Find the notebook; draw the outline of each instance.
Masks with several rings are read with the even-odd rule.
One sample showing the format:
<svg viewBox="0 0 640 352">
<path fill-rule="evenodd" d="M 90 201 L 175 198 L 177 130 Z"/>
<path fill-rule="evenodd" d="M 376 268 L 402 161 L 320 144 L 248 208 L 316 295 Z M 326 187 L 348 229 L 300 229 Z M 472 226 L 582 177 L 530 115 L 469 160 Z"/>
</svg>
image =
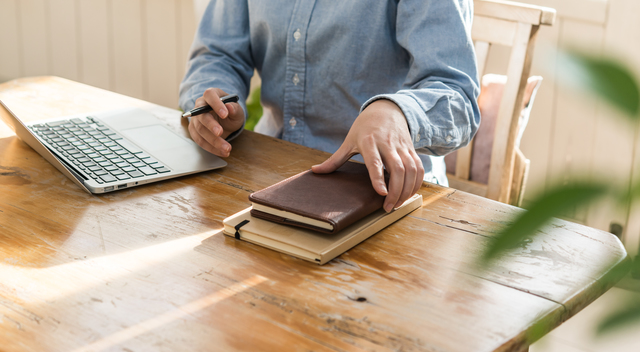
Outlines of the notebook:
<svg viewBox="0 0 640 352">
<path fill-rule="evenodd" d="M 345 252 L 421 206 L 422 202 L 422 195 L 416 194 L 399 207 L 390 213 L 386 213 L 383 209 L 377 210 L 337 232 L 330 234 L 303 228 L 276 223 L 251 216 L 251 206 L 223 220 L 224 228 L 223 233 L 228 236 L 255 244 L 305 260 L 322 265 Z"/>
<path fill-rule="evenodd" d="M 326 174 L 316 174 L 309 170 L 298 174 L 259 191 L 253 193 L 248 197 L 252 204 L 251 216 L 275 222 L 302 227 L 326 233 L 335 233 L 367 215 L 382 208 L 385 197 L 377 194 L 371 183 L 367 167 L 363 164 L 354 162 L 347 162 L 334 172 Z"/>
<path fill-rule="evenodd" d="M 205 151 L 192 141 L 167 128 L 163 122 L 150 112 L 136 108 L 117 109 L 89 114 L 76 115 L 28 123 L 22 122 L 4 102 L 0 101 L 9 113 L 4 121 L 25 142 L 77 185 L 89 193 L 103 193 L 223 167 L 227 165 L 224 160 Z M 176 110 L 176 119 L 180 116 Z"/>
</svg>

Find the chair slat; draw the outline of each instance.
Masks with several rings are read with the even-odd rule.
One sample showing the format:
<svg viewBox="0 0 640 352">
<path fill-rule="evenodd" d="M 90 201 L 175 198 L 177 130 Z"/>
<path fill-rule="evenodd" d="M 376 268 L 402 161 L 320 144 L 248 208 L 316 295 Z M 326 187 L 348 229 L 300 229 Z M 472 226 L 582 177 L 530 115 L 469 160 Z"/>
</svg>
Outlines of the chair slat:
<svg viewBox="0 0 640 352">
<path fill-rule="evenodd" d="M 524 89 L 529 75 L 537 27 L 526 23 L 518 23 L 518 29 L 512 50 L 507 73 L 507 80 L 499 109 L 494 141 L 492 151 L 487 197 L 506 203 L 509 199 L 513 169 L 515 139 L 517 135 L 517 129 L 524 93 Z"/>
<path fill-rule="evenodd" d="M 556 10 L 551 8 L 507 1 L 485 0 L 474 0 L 474 11 L 475 15 L 480 15 L 492 17 L 496 17 L 534 25 L 551 25 L 555 22 Z"/>
<path fill-rule="evenodd" d="M 518 22 L 504 20 L 483 16 L 475 16 L 473 21 L 472 30 L 472 40 L 481 41 L 502 45 L 509 46 L 513 45 Z"/>
<path fill-rule="evenodd" d="M 487 42 L 478 40 L 474 43 L 477 60 L 478 71 L 478 75 L 480 79 L 483 77 L 486 66 L 487 59 L 490 47 L 490 44 Z"/>
</svg>

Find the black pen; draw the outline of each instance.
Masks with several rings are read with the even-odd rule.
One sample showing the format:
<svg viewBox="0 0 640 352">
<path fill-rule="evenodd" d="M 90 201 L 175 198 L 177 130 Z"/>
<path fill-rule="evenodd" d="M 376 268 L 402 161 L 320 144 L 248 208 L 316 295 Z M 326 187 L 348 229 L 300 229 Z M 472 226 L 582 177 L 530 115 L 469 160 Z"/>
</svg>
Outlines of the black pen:
<svg viewBox="0 0 640 352">
<path fill-rule="evenodd" d="M 196 108 L 195 108 L 187 112 L 182 115 L 183 118 L 186 118 L 199 115 L 202 114 L 212 111 L 212 107 L 208 105 L 206 105 Z M 232 94 L 220 98 L 220 100 L 224 103 L 238 102 L 239 98 L 237 94 Z"/>
</svg>

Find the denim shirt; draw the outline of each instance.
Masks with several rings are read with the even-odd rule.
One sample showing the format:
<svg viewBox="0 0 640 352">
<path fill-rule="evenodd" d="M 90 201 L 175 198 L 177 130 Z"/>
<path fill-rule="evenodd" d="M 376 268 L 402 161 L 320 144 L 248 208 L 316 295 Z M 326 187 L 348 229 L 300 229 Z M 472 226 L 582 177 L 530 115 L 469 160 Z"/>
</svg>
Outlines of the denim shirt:
<svg viewBox="0 0 640 352">
<path fill-rule="evenodd" d="M 426 180 L 447 185 L 443 155 L 467 144 L 478 129 L 480 115 L 476 101 L 479 91 L 475 54 L 470 34 L 473 9 L 471 0 L 355 0 L 341 1 L 319 0 L 211 0 L 203 16 L 191 49 L 187 72 L 180 86 L 180 107 L 186 111 L 194 107 L 195 101 L 207 88 L 217 87 L 230 94 L 237 93 L 245 113 L 250 79 L 256 68 L 262 78 L 261 101 L 265 112 L 255 130 L 289 141 L 332 153 L 339 148 L 358 114 L 370 103 L 378 99 L 389 99 L 400 107 L 406 118 L 414 146 L 423 162 Z M 241 130 L 228 138 L 234 138 Z"/>
</svg>

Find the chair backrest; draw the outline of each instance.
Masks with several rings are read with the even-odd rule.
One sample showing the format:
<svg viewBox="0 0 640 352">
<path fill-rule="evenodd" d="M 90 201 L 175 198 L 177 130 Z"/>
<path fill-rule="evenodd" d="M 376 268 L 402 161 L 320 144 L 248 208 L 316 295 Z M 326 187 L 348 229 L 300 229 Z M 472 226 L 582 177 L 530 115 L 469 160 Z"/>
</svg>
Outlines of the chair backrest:
<svg viewBox="0 0 640 352">
<path fill-rule="evenodd" d="M 519 186 L 522 181 L 514 179 L 514 168 L 523 161 L 517 159 L 516 155 L 523 156 L 517 151 L 516 143 L 520 129 L 519 124 L 527 82 L 529 76 L 536 35 L 540 25 L 552 25 L 555 19 L 555 9 L 507 1 L 485 0 L 475 0 L 472 34 L 477 57 L 479 77 L 483 77 L 489 51 L 493 44 L 512 47 L 507 69 L 507 77 L 498 111 L 490 162 L 488 182 L 486 185 L 469 180 L 473 147 L 473 143 L 457 151 L 455 175 L 449 175 L 450 186 L 506 203 L 513 203 L 511 192 L 513 185 Z"/>
</svg>

